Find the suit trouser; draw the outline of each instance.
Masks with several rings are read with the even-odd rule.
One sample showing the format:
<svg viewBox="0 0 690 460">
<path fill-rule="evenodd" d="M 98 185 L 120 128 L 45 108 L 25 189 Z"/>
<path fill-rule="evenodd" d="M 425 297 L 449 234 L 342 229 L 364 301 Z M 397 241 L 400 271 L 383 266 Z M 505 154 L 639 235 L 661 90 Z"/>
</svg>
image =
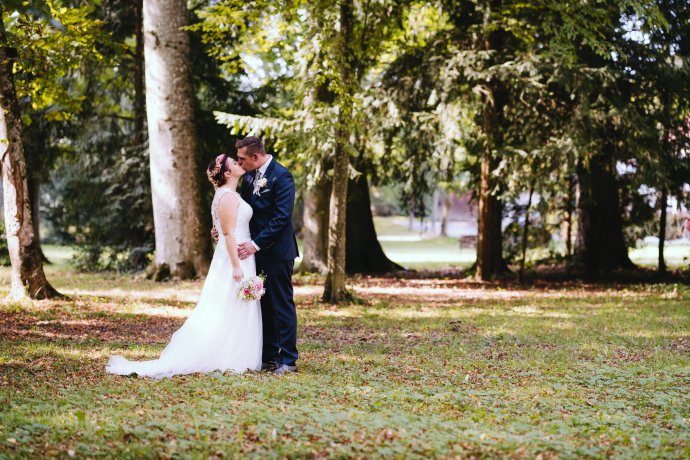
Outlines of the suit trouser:
<svg viewBox="0 0 690 460">
<path fill-rule="evenodd" d="M 262 361 L 267 362 L 276 362 L 280 364 L 295 365 L 298 355 L 296 343 L 297 331 L 297 322 L 296 309 L 293 297 L 293 289 L 291 280 L 294 264 L 293 260 L 277 262 L 263 261 L 257 258 L 257 272 L 263 272 L 266 276 L 266 291 L 261 300 L 263 332 L 263 346 Z"/>
</svg>

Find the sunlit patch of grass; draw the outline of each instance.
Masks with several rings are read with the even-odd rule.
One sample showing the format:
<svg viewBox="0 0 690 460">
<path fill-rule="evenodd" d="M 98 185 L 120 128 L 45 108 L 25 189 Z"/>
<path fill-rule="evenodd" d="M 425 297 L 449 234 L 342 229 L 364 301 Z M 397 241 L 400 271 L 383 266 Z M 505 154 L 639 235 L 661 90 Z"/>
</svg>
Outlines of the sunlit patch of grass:
<svg viewBox="0 0 690 460">
<path fill-rule="evenodd" d="M 675 267 L 688 266 L 690 263 L 690 245 L 669 245 L 667 244 L 664 249 L 665 261 L 669 267 Z M 629 254 L 632 261 L 638 265 L 656 267 L 658 264 L 658 246 L 654 245 L 646 245 L 641 247 L 630 250 Z"/>
<path fill-rule="evenodd" d="M 300 373 L 279 378 L 263 373 L 190 375 L 159 381 L 104 375 L 107 358 L 116 352 L 132 359 L 155 359 L 198 298 L 200 282 L 154 284 L 131 276 L 65 275 L 56 277 L 56 287 L 75 293 L 70 300 L 0 306 L 0 456 L 33 457 L 58 456 L 151 457 L 271 456 L 278 457 L 538 457 L 687 457 L 690 453 L 690 317 L 687 304 L 690 291 L 685 285 L 559 286 L 552 288 L 481 287 L 456 281 L 360 279 L 355 287 L 365 302 L 336 307 L 314 302 L 321 286 L 301 285 L 296 288 L 300 329 Z"/>
</svg>

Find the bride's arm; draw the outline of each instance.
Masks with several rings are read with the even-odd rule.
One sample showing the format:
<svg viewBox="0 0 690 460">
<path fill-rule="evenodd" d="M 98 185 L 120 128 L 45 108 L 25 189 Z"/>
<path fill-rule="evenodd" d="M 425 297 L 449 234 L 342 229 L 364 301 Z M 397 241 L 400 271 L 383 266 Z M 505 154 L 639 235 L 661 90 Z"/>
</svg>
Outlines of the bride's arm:
<svg viewBox="0 0 690 460">
<path fill-rule="evenodd" d="M 225 236 L 225 242 L 228 253 L 230 256 L 233 268 L 233 278 L 237 281 L 241 281 L 243 274 L 240 265 L 240 260 L 238 254 L 236 240 L 234 234 L 236 225 L 239 202 L 238 198 L 232 194 L 228 193 L 220 199 L 219 206 L 219 217 L 221 230 Z"/>
</svg>

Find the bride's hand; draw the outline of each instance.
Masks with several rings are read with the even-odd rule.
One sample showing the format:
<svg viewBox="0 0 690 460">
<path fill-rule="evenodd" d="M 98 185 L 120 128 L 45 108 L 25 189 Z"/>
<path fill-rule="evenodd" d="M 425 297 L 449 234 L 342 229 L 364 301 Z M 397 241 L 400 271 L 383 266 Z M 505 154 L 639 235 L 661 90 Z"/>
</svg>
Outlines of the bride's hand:
<svg viewBox="0 0 690 460">
<path fill-rule="evenodd" d="M 242 270 L 239 266 L 237 267 L 233 267 L 233 279 L 238 282 L 242 280 L 244 275 Z"/>
</svg>

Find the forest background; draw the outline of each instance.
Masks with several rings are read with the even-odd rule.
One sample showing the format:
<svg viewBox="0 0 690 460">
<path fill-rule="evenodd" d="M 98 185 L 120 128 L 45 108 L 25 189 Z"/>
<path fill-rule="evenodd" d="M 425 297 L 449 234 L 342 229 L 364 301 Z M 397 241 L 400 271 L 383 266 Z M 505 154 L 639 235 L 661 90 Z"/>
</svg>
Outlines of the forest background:
<svg viewBox="0 0 690 460">
<path fill-rule="evenodd" d="M 303 247 L 299 271 L 326 274 L 324 297 L 335 302 L 347 297 L 344 275 L 395 272 L 407 263 L 414 268 L 440 268 L 450 259 L 407 259 L 395 253 L 396 248 L 427 255 L 430 243 L 458 256 L 455 264 L 482 281 L 517 273 L 522 280 L 531 267 L 545 264 L 592 280 L 635 268 L 629 250 L 653 241 L 658 273 L 666 273 L 665 240 L 674 239 L 671 258 L 674 268 L 687 267 L 688 128 L 688 57 L 690 41 L 688 5 L 674 1 L 619 1 L 582 5 L 578 2 L 352 2 L 148 2 L 115 0 L 87 2 L 51 1 L 11 2 L 3 6 L 3 108 L 14 114 L 21 142 L 10 142 L 8 152 L 21 145 L 23 168 L 4 168 L 4 190 L 26 188 L 27 193 L 4 193 L 10 260 L 14 254 L 13 291 L 52 293 L 47 280 L 40 281 L 40 242 L 72 247 L 77 270 L 147 271 L 156 280 L 202 276 L 210 259 L 208 204 L 213 190 L 204 182 L 203 167 L 218 152 L 233 152 L 234 139 L 250 133 L 265 137 L 269 150 L 296 175 L 299 192 L 293 219 Z M 431 220 L 438 236 L 448 236 L 448 210 L 459 195 L 476 208 L 477 229 L 459 240 L 410 237 L 414 219 Z M 34 235 L 31 242 L 11 243 L 30 216 Z M 387 255 L 376 234 L 390 232 L 381 239 L 420 240 L 427 244 L 388 245 Z M 397 219 L 383 219 L 382 213 L 409 216 L 406 230 Z M 640 259 L 649 263 L 649 249 Z"/>
</svg>

